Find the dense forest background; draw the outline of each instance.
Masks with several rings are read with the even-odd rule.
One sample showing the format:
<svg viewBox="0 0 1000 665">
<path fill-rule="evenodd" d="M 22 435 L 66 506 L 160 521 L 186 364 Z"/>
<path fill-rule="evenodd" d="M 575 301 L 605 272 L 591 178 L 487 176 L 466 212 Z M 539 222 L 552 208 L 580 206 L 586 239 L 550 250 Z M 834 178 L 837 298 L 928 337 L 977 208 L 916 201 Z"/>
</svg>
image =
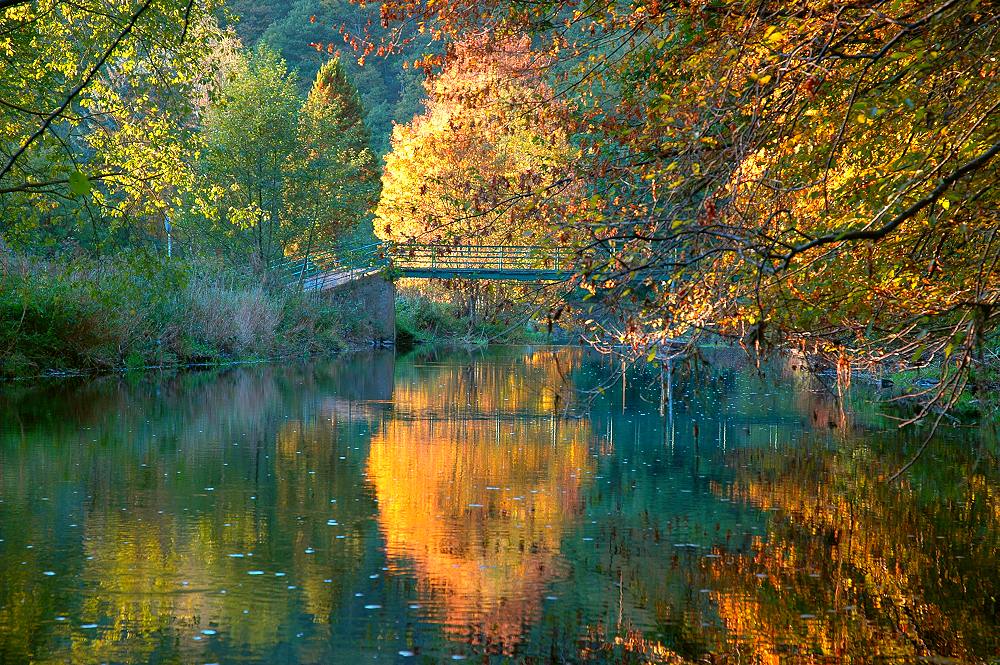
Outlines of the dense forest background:
<svg viewBox="0 0 1000 665">
<path fill-rule="evenodd" d="M 355 39 L 365 37 L 373 41 L 381 41 L 389 36 L 390 30 L 381 27 L 377 5 L 361 7 L 347 0 L 296 0 L 292 2 L 277 0 L 233 0 L 226 10 L 220 12 L 221 23 L 233 25 L 244 45 L 250 48 L 264 41 L 273 48 L 287 61 L 289 69 L 297 73 L 302 94 L 322 63 L 331 57 L 327 46 L 337 44 L 344 55 L 341 59 L 350 78 L 359 90 L 365 112 L 365 120 L 371 132 L 373 152 L 381 158 L 389 152 L 393 123 L 405 124 L 421 111 L 424 72 L 403 66 L 426 49 L 433 50 L 434 45 L 416 42 L 408 45 L 402 50 L 385 56 L 367 58 L 362 65 L 354 48 L 344 39 L 341 28 Z"/>
</svg>

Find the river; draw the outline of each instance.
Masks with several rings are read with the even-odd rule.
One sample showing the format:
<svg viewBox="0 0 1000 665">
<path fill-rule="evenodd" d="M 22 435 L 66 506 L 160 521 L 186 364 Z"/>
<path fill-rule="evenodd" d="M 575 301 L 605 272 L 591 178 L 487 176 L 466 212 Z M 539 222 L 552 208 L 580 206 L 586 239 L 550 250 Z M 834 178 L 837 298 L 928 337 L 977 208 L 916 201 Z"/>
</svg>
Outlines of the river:
<svg viewBox="0 0 1000 665">
<path fill-rule="evenodd" d="M 995 443 L 974 427 L 943 430 L 899 483 L 883 481 L 919 448 L 923 435 L 880 416 L 871 389 L 858 385 L 840 399 L 816 379 L 778 362 L 761 372 L 744 366 L 736 353 L 706 352 L 712 366 L 671 369 L 669 394 L 661 395 L 659 370 L 631 373 L 623 384 L 615 364 L 577 348 L 499 347 L 480 352 L 367 353 L 326 360 L 187 372 L 10 384 L 0 388 L 0 663 L 433 663 L 454 661 L 540 663 L 990 662 L 1000 658 L 1000 494 Z"/>
</svg>

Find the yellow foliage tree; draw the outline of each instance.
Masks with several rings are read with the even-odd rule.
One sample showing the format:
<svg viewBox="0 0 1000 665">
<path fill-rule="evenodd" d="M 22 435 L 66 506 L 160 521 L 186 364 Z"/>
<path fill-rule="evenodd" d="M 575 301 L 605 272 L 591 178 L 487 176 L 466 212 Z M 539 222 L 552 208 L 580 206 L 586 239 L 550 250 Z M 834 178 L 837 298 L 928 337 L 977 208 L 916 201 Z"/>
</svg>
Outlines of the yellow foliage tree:
<svg viewBox="0 0 1000 665">
<path fill-rule="evenodd" d="M 529 38 L 505 39 L 474 38 L 456 46 L 443 73 L 427 84 L 428 99 L 425 112 L 408 124 L 396 126 L 383 177 L 383 193 L 376 212 L 376 232 L 381 238 L 398 242 L 412 241 L 463 244 L 536 244 L 546 242 L 553 234 L 555 205 L 572 195 L 574 179 L 570 167 L 574 152 L 568 141 L 565 108 L 552 100 L 552 92 L 540 78 L 547 61 L 531 50 Z"/>
</svg>

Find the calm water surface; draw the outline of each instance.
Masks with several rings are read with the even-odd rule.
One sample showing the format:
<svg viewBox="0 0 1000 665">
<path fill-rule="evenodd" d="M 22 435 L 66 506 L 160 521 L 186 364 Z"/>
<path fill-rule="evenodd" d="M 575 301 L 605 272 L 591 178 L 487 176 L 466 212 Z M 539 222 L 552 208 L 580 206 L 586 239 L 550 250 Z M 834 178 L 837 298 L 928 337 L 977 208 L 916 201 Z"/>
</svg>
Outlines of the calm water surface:
<svg viewBox="0 0 1000 665">
<path fill-rule="evenodd" d="M 434 663 L 454 661 L 548 663 L 997 662 L 1000 658 L 1000 498 L 995 441 L 985 429 L 944 431 L 899 484 L 882 482 L 921 445 L 918 433 L 899 433 L 874 413 L 863 388 L 848 395 L 846 409 L 815 381 L 778 366 L 760 376 L 719 353 L 696 376 L 678 369 L 662 414 L 658 376 L 629 376 L 624 393 L 616 369 L 576 348 L 499 348 L 483 353 L 410 356 L 367 354 L 305 364 L 4 387 L 0 392 L 0 663 Z M 591 401 L 580 394 L 604 384 L 611 387 Z"/>
</svg>

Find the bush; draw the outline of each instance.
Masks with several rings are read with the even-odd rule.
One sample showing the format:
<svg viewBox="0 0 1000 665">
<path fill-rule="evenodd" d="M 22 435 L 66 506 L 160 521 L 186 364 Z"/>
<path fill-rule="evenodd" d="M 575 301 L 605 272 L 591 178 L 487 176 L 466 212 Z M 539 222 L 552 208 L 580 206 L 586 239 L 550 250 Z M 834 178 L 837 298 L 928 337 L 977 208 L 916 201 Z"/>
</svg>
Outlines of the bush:
<svg viewBox="0 0 1000 665">
<path fill-rule="evenodd" d="M 461 307 L 452 302 L 436 300 L 422 294 L 398 295 L 396 305 L 397 347 L 406 348 L 421 344 L 438 344 L 481 345 L 496 341 L 510 343 L 542 340 L 545 336 L 527 323 L 522 327 L 512 326 L 507 322 L 488 319 L 473 320 L 463 314 Z"/>
<path fill-rule="evenodd" d="M 39 261 L 17 260 L 7 256 L 6 271 L 0 277 L 0 376 L 24 375 L 52 371 L 94 371 L 301 354 L 336 349 L 365 341 L 342 307 L 326 298 L 280 291 L 271 292 L 262 287 L 258 278 L 206 263 L 166 262 L 146 257 L 124 257 L 100 263 L 76 262 L 70 267 Z"/>
</svg>

